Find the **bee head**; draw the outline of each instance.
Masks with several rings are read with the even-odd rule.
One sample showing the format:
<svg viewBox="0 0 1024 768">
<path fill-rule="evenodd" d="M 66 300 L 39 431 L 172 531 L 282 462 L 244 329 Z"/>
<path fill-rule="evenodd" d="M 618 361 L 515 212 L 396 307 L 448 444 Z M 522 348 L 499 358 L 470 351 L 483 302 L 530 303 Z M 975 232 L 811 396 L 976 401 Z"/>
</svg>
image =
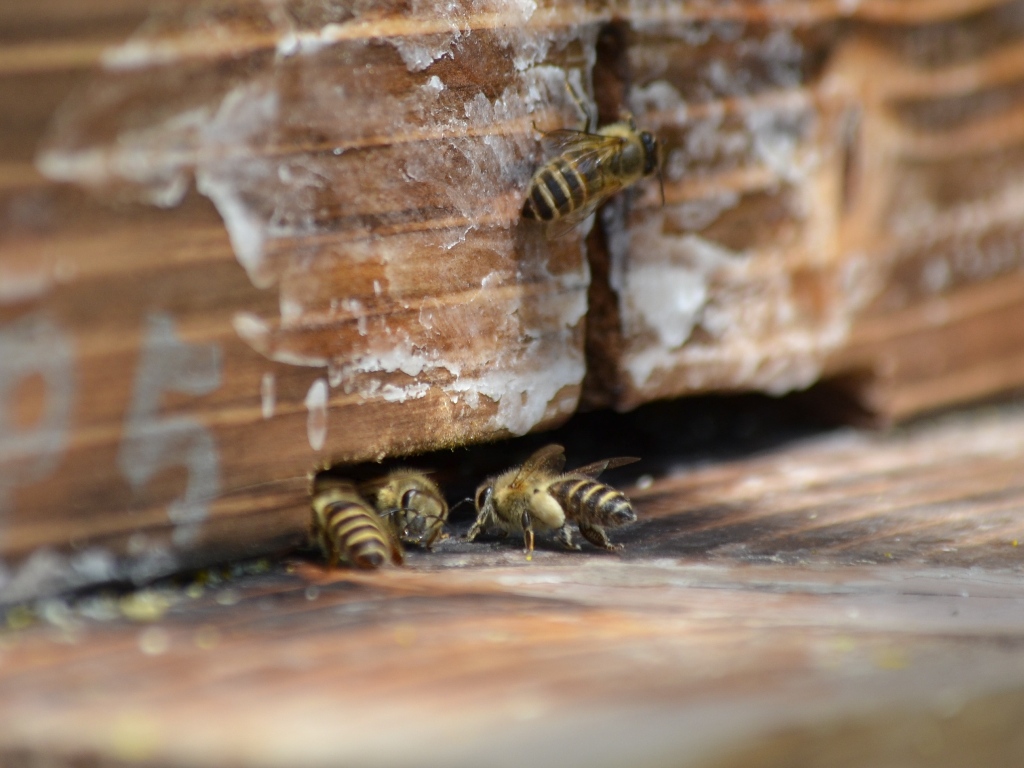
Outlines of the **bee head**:
<svg viewBox="0 0 1024 768">
<path fill-rule="evenodd" d="M 644 131 L 640 133 L 640 139 L 644 149 L 644 167 L 643 172 L 645 176 L 650 174 L 658 168 L 659 164 L 659 151 L 657 139 L 649 132 Z"/>
</svg>

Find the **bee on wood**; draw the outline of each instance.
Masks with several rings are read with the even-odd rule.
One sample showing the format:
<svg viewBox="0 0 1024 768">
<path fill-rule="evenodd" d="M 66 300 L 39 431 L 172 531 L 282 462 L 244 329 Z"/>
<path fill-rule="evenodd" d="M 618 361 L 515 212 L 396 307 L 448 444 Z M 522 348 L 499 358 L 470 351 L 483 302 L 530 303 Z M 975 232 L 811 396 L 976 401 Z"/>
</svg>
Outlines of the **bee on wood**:
<svg viewBox="0 0 1024 768">
<path fill-rule="evenodd" d="M 359 568 L 372 569 L 381 567 L 389 560 L 398 566 L 405 560 L 402 547 L 390 528 L 372 507 L 361 497 L 352 483 L 343 480 L 315 478 L 313 486 L 311 536 L 326 556 L 329 565 L 347 563 Z"/>
<path fill-rule="evenodd" d="M 438 486 L 424 472 L 408 469 L 397 469 L 380 479 L 361 484 L 360 490 L 374 505 L 378 513 L 391 527 L 393 534 L 405 543 L 422 545 L 430 550 L 437 541 L 447 537 L 443 530 L 448 514 L 448 505 Z"/>
<path fill-rule="evenodd" d="M 522 466 L 513 468 L 480 484 L 475 496 L 477 518 L 467 535 L 467 541 L 473 541 L 485 528 L 496 528 L 504 533 L 522 532 L 527 558 L 532 559 L 535 531 L 556 531 L 556 538 L 568 549 L 580 549 L 573 542 L 569 522 L 575 522 L 586 540 L 611 552 L 622 547 L 610 542 L 603 528 L 620 526 L 635 521 L 636 517 L 630 502 L 622 493 L 594 479 L 604 470 L 639 461 L 632 457 L 606 459 L 562 474 L 565 462 L 564 448 L 556 443 L 540 449 L 530 456 Z"/>
<path fill-rule="evenodd" d="M 572 96 L 587 117 L 583 131 L 564 129 L 545 133 L 542 140 L 546 153 L 552 157 L 534 173 L 522 211 L 523 218 L 549 223 L 548 238 L 557 238 L 588 217 L 603 202 L 611 196 L 660 169 L 660 155 L 657 139 L 649 132 L 639 131 L 632 116 L 591 132 L 591 119 L 577 96 L 573 91 Z"/>
</svg>

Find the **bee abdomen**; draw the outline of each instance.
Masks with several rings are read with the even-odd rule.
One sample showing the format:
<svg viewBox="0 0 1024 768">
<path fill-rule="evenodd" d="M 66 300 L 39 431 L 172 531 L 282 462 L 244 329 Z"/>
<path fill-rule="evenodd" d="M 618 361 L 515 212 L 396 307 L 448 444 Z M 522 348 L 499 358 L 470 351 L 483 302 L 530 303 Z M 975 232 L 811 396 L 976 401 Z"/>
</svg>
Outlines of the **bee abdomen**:
<svg viewBox="0 0 1024 768">
<path fill-rule="evenodd" d="M 343 558 L 359 568 L 377 568 L 383 565 L 388 558 L 390 550 L 389 544 L 376 519 L 376 513 L 358 502 L 341 500 L 329 503 L 323 512 L 324 526 L 328 535 Z"/>
<path fill-rule="evenodd" d="M 523 209 L 522 214 L 525 218 L 548 222 L 566 215 L 586 204 L 589 194 L 585 177 L 564 158 L 555 158 L 540 169 L 534 174 Z"/>
<path fill-rule="evenodd" d="M 630 502 L 622 493 L 600 482 L 590 479 L 568 479 L 557 481 L 550 486 L 549 492 L 561 502 L 568 518 L 576 520 L 583 520 L 595 525 L 612 526 L 622 525 L 635 521 L 636 517 Z"/>
</svg>

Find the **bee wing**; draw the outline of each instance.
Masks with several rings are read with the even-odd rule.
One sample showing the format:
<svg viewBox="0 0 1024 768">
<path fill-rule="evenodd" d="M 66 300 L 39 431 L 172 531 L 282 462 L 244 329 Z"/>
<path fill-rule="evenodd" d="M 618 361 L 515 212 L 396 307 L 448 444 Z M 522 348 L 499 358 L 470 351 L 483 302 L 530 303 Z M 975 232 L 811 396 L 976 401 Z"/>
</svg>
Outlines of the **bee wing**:
<svg viewBox="0 0 1024 768">
<path fill-rule="evenodd" d="M 594 212 L 603 201 L 607 199 L 608 195 L 597 196 L 580 208 L 564 216 L 549 223 L 546 230 L 546 236 L 548 240 L 555 240 L 569 233 Z"/>
<path fill-rule="evenodd" d="M 621 151 L 625 141 L 620 137 L 603 135 L 565 129 L 545 133 L 542 138 L 542 145 L 548 158 L 562 156 L 574 164 L 575 168 L 585 176 L 592 173 L 592 169 L 595 164 L 599 165 L 607 158 Z"/>
<path fill-rule="evenodd" d="M 622 185 L 612 176 L 599 170 L 601 165 L 610 157 L 621 151 L 624 142 L 620 137 L 595 134 L 565 129 L 546 133 L 542 141 L 549 154 L 566 156 L 579 175 L 585 179 L 602 178 L 603 186 L 599 191 L 593 192 L 586 204 L 549 224 L 547 230 L 547 238 L 553 240 L 565 235 L 586 219 L 606 200 L 621 189 Z"/>
<path fill-rule="evenodd" d="M 390 481 L 387 476 L 371 478 L 370 480 L 361 481 L 358 485 L 358 492 L 366 496 L 373 496 L 385 486 Z"/>
<path fill-rule="evenodd" d="M 330 490 L 338 490 L 347 493 L 358 495 L 356 485 L 348 479 L 327 475 L 318 474 L 313 478 L 311 491 L 313 495 Z"/>
<path fill-rule="evenodd" d="M 573 470 L 572 469 L 571 474 L 578 475 L 583 475 L 588 477 L 595 478 L 605 471 L 611 469 L 631 464 L 641 460 L 637 457 L 616 457 L 595 462 Z"/>
<path fill-rule="evenodd" d="M 559 474 L 564 467 L 565 458 L 563 445 L 551 444 L 538 450 L 527 459 L 521 467 L 510 485 L 515 488 L 524 485 L 535 473 L 546 473 Z"/>
<path fill-rule="evenodd" d="M 595 138 L 599 144 L 608 138 L 600 135 L 571 129 L 560 129 L 543 133 L 541 142 L 546 156 L 551 157 L 569 152 L 587 148 L 593 145 Z"/>
</svg>

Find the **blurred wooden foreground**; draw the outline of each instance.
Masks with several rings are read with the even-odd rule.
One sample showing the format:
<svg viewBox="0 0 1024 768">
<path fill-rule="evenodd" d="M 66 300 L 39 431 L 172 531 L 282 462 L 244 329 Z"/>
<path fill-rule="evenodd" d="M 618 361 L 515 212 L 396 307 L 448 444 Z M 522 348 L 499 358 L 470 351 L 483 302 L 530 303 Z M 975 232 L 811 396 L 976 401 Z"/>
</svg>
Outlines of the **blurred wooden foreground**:
<svg viewBox="0 0 1024 768">
<path fill-rule="evenodd" d="M 957 415 L 881 437 L 840 431 L 758 457 L 697 468 L 631 492 L 641 522 L 618 535 L 627 544 L 620 557 L 592 550 L 566 554 L 547 541 L 527 563 L 517 543 L 447 541 L 432 555 L 412 553 L 408 567 L 369 574 L 325 570 L 311 562 L 244 567 L 227 579 L 218 571 L 132 593 L 45 600 L 8 612 L 0 641 L 0 759 L 5 765 L 88 766 L 584 766 L 817 767 L 891 765 L 913 768 L 1020 765 L 1024 756 L 1019 726 L 1024 713 L 1024 545 L 1024 408 L 1005 408 Z"/>
<path fill-rule="evenodd" d="M 144 578 L 220 558 L 265 552 L 303 530 L 306 473 L 323 463 L 360 461 L 500 438 L 554 426 L 585 405 L 624 409 L 655 399 L 712 391 L 789 391 L 829 377 L 877 418 L 892 419 L 1010 389 L 1024 382 L 1024 280 L 1021 276 L 1024 138 L 1024 3 L 987 0 L 720 2 L 645 5 L 608 2 L 349 4 L 276 1 L 16 0 L 0 7 L 0 577 L 0 600 L 118 577 Z M 626 106 L 664 142 L 664 207 L 655 180 L 608 205 L 593 230 L 550 242 L 518 218 L 525 185 L 541 157 L 538 131 L 582 124 L 567 84 L 586 95 L 606 121 Z"/>
</svg>

